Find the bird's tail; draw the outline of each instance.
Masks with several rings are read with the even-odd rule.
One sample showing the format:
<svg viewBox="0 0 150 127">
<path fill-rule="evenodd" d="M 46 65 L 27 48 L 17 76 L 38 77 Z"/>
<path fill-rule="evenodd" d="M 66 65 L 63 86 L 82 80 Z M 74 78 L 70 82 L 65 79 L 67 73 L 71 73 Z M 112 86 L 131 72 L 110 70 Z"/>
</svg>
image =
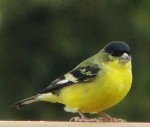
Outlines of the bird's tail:
<svg viewBox="0 0 150 127">
<path fill-rule="evenodd" d="M 15 104 L 12 105 L 12 107 L 17 107 L 19 109 L 32 103 L 39 101 L 38 98 L 37 100 L 38 95 L 34 96 L 28 98 L 15 103 Z"/>
</svg>

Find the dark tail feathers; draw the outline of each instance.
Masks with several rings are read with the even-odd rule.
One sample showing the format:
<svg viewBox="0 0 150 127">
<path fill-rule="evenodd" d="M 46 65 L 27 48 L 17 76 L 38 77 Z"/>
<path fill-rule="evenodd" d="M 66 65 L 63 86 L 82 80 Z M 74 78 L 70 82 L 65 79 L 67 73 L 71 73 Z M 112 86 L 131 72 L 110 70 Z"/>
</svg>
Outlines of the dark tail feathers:
<svg viewBox="0 0 150 127">
<path fill-rule="evenodd" d="M 10 107 L 16 107 L 18 109 L 23 108 L 21 107 L 28 106 L 26 105 L 39 101 L 36 99 L 38 95 L 35 96 L 33 96 L 28 98 L 15 103 L 16 104 L 14 104 Z"/>
</svg>

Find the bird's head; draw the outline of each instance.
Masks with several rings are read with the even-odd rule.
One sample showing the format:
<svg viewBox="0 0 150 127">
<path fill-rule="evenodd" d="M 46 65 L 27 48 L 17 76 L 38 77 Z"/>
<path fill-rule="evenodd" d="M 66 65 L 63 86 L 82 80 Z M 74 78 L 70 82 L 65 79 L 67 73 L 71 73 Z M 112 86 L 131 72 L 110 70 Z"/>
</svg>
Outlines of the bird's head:
<svg viewBox="0 0 150 127">
<path fill-rule="evenodd" d="M 105 52 L 107 53 L 110 61 L 117 60 L 121 63 L 125 63 L 131 61 L 131 57 L 130 50 L 129 46 L 124 42 L 117 41 L 113 41 L 111 42 L 104 47 Z"/>
<path fill-rule="evenodd" d="M 128 45 L 124 42 L 117 41 L 113 41 L 109 43 L 104 47 L 105 48 L 101 51 L 104 53 L 101 53 L 105 56 L 102 58 L 106 58 L 105 61 L 108 62 L 116 62 L 123 65 L 124 64 L 129 63 L 131 62 L 131 58 L 130 49 Z"/>
</svg>

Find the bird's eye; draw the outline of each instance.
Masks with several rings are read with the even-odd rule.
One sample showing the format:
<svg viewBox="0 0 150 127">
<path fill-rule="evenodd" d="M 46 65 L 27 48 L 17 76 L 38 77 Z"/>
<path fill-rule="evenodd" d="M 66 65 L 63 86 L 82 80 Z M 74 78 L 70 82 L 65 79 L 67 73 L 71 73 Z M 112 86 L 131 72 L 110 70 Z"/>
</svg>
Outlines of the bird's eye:
<svg viewBox="0 0 150 127">
<path fill-rule="evenodd" d="M 111 55 L 116 57 L 120 57 L 121 56 L 125 53 L 127 53 L 129 55 L 131 54 L 127 51 L 115 51 L 117 52 L 112 52 Z"/>
<path fill-rule="evenodd" d="M 117 57 L 122 56 L 124 52 L 112 52 L 111 55 Z"/>
</svg>

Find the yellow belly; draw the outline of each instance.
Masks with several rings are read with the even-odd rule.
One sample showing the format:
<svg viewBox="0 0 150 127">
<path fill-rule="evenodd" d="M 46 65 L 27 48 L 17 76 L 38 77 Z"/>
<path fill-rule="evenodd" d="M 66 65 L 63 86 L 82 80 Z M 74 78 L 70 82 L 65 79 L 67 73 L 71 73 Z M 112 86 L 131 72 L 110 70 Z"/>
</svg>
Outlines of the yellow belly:
<svg viewBox="0 0 150 127">
<path fill-rule="evenodd" d="M 59 99 L 62 101 L 59 103 L 62 103 L 68 107 L 70 109 L 75 109 L 79 110 L 84 113 L 94 112 L 98 112 L 106 109 L 114 105 L 120 101 L 125 97 L 129 90 L 131 86 L 132 81 L 132 77 L 131 68 L 123 68 L 121 67 L 116 70 L 117 69 L 109 69 L 103 73 L 100 74 L 99 77 L 97 77 L 95 81 L 91 82 L 82 83 L 76 84 L 66 87 L 64 87 L 61 91 L 59 95 Z"/>
</svg>

